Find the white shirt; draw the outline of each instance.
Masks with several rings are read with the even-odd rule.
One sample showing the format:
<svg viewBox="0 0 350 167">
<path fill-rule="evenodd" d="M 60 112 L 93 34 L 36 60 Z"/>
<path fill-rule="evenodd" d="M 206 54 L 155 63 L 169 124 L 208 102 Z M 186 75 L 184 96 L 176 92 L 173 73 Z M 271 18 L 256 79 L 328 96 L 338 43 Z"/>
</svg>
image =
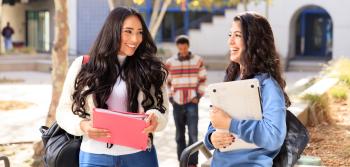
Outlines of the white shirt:
<svg viewBox="0 0 350 167">
<path fill-rule="evenodd" d="M 81 57 L 76 58 L 70 67 L 66 77 L 62 92 L 56 113 L 56 119 L 61 128 L 65 130 L 69 133 L 76 136 L 83 136 L 83 140 L 81 146 L 81 150 L 86 152 L 98 154 L 119 155 L 129 154 L 134 153 L 140 151 L 140 150 L 135 149 L 123 146 L 113 145 L 113 148 L 107 148 L 106 143 L 97 141 L 85 136 L 83 132 L 80 128 L 80 123 L 83 119 L 76 115 L 75 116 L 71 110 L 71 107 L 73 102 L 71 96 L 74 91 L 74 83 L 75 79 L 81 68 L 83 56 L 79 56 Z M 113 88 L 111 95 L 107 101 L 107 105 L 108 105 L 110 109 L 122 110 L 126 109 L 127 96 L 126 86 L 125 82 L 118 78 Z M 167 123 L 168 119 L 168 99 L 165 85 L 164 83 L 162 87 L 163 97 L 163 105 L 166 109 L 165 113 L 160 113 L 160 111 L 155 109 L 151 109 L 146 111 L 145 112 L 141 104 L 144 97 L 144 95 L 141 91 L 138 96 L 139 110 L 140 112 L 144 112 L 147 114 L 153 113 L 157 116 L 158 124 L 156 131 L 160 131 L 164 129 Z M 91 113 L 92 109 L 95 107 L 92 96 L 90 94 L 86 99 L 86 103 L 85 108 L 87 113 Z M 122 63 L 126 57 L 122 56 L 117 56 L 122 65 Z"/>
</svg>

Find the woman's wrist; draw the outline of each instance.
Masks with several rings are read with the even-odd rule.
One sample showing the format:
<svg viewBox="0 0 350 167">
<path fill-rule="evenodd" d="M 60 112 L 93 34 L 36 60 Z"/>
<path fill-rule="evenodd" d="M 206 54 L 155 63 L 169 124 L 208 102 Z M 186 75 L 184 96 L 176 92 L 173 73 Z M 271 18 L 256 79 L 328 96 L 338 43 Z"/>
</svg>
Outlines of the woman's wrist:
<svg viewBox="0 0 350 167">
<path fill-rule="evenodd" d="M 86 133 L 85 130 L 86 124 L 88 124 L 90 120 L 91 119 L 84 119 L 80 121 L 80 128 L 84 134 Z"/>
<path fill-rule="evenodd" d="M 229 130 L 230 128 L 231 123 L 232 119 L 233 118 L 226 118 L 225 123 L 225 129 Z"/>
</svg>

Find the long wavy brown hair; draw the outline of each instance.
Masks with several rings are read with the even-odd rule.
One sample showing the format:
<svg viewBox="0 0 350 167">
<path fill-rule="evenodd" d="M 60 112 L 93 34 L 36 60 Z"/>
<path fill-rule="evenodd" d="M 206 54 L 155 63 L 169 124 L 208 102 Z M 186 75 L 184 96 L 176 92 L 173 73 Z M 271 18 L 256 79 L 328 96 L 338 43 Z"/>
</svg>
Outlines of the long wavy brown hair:
<svg viewBox="0 0 350 167">
<path fill-rule="evenodd" d="M 84 118 L 89 115 L 84 107 L 86 103 L 86 96 L 93 95 L 96 107 L 108 109 L 106 102 L 110 95 L 118 77 L 126 81 L 128 96 L 127 108 L 129 112 L 138 112 L 138 94 L 141 90 L 145 97 L 141 103 L 145 110 L 155 108 L 164 113 L 166 108 L 163 105 L 163 96 L 161 88 L 168 74 L 164 65 L 156 56 L 157 49 L 155 44 L 140 13 L 130 8 L 119 7 L 110 12 L 98 36 L 89 53 L 90 59 L 88 63 L 83 65 L 75 80 L 72 108 L 73 113 Z M 133 55 L 126 58 L 123 65 L 118 61 L 117 54 L 120 48 L 121 35 L 123 22 L 128 16 L 136 16 L 140 21 L 142 25 L 143 39 L 141 43 Z"/>
<path fill-rule="evenodd" d="M 252 12 L 245 12 L 234 17 L 233 21 L 240 22 L 243 39 L 245 47 L 243 54 L 240 59 L 240 62 L 244 68 L 242 72 L 242 79 L 248 79 L 252 78 L 256 75 L 266 73 L 273 77 L 277 81 L 284 94 L 286 107 L 290 106 L 291 103 L 289 98 L 285 91 L 286 82 L 282 77 L 282 75 L 279 54 L 278 54 L 275 46 L 273 33 L 270 25 L 266 18 L 256 13 Z M 240 71 L 240 64 L 232 61 L 227 68 L 226 71 L 225 81 L 232 81 L 236 79 L 239 75 Z"/>
</svg>

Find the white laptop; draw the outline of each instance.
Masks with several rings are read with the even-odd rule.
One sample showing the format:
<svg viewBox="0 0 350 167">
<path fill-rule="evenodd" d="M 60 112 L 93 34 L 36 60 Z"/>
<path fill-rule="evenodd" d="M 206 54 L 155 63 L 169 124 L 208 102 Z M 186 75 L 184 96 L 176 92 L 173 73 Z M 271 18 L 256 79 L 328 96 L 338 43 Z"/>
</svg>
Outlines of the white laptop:
<svg viewBox="0 0 350 167">
<path fill-rule="evenodd" d="M 227 82 L 216 83 L 208 85 L 206 92 L 209 97 L 211 104 L 222 109 L 230 115 L 233 119 L 244 120 L 262 120 L 262 110 L 260 98 L 260 87 L 258 79 L 248 79 L 246 80 L 242 80 Z M 245 149 L 258 148 L 255 144 L 245 142 L 237 137 L 237 135 L 233 134 L 236 138 L 234 142 L 228 147 L 219 150 L 223 152 L 238 149 Z M 224 131 L 220 129 L 216 129 L 219 131 Z"/>
</svg>

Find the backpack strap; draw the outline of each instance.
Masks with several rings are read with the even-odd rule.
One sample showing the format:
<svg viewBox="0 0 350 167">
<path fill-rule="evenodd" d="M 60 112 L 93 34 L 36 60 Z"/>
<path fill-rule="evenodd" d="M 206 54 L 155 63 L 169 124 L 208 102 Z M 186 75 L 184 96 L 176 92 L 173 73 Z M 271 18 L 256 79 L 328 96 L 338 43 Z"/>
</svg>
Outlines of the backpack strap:
<svg viewBox="0 0 350 167">
<path fill-rule="evenodd" d="M 90 56 L 88 55 L 83 55 L 83 59 L 82 64 L 87 64 L 89 62 L 90 58 Z"/>
</svg>

